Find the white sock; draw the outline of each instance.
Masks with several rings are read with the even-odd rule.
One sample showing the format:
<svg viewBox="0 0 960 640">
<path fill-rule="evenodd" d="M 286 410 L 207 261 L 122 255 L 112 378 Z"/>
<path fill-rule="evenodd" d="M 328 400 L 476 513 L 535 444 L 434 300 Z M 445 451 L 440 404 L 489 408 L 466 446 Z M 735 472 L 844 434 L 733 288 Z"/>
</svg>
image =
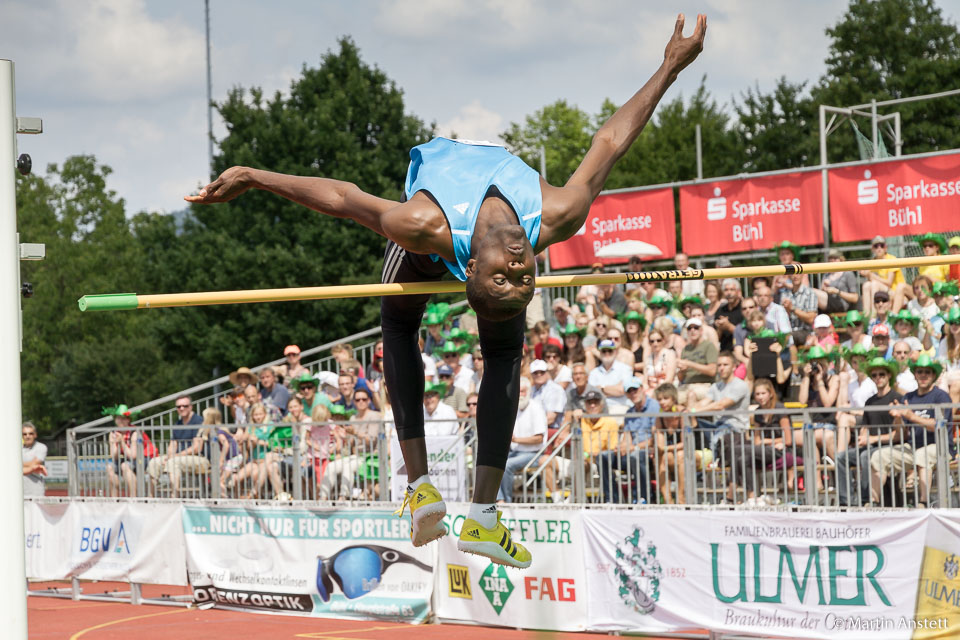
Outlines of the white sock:
<svg viewBox="0 0 960 640">
<path fill-rule="evenodd" d="M 563 496 L 561 491 L 558 490 L 551 493 L 551 498 L 553 503 L 558 503 L 562 501 Z"/>
<path fill-rule="evenodd" d="M 468 518 L 474 520 L 479 524 L 486 529 L 493 529 L 497 523 L 497 509 L 494 503 L 485 504 L 477 503 L 471 503 Z"/>
<path fill-rule="evenodd" d="M 426 483 L 430 483 L 430 479 L 429 475 L 424 475 L 420 477 L 413 480 L 409 483 L 409 488 L 413 491 L 417 490 L 421 485 Z"/>
</svg>

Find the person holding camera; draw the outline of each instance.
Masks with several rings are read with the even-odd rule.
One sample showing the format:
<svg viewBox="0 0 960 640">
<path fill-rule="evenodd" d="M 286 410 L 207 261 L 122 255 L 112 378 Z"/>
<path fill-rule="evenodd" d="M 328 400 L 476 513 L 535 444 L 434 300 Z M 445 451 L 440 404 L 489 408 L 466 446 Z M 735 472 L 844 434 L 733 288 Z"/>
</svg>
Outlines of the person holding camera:
<svg viewBox="0 0 960 640">
<path fill-rule="evenodd" d="M 817 444 L 820 449 L 831 462 L 836 454 L 836 431 L 837 427 L 836 404 L 839 393 L 839 377 L 835 374 L 827 352 L 821 347 L 815 344 L 801 357 L 804 361 L 798 401 L 813 409 L 819 407 L 830 410 L 810 412 Z"/>
</svg>

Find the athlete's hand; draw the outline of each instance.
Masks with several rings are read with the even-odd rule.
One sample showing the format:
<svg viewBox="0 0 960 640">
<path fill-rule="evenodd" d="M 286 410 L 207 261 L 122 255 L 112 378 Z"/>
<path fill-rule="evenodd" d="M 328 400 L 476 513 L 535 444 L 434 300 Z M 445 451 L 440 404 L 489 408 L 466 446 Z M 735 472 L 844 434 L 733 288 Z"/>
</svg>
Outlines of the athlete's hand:
<svg viewBox="0 0 960 640">
<path fill-rule="evenodd" d="M 249 170 L 245 167 L 234 166 L 226 170 L 215 180 L 201 189 L 197 195 L 191 195 L 183 197 L 187 202 L 206 204 L 225 202 L 233 199 L 250 189 L 252 185 L 249 174 Z"/>
<path fill-rule="evenodd" d="M 703 42 L 706 30 L 706 16 L 698 13 L 696 26 L 692 36 L 688 38 L 683 38 L 684 15 L 680 14 L 677 19 L 674 32 L 665 49 L 665 63 L 674 74 L 678 73 L 695 60 L 703 48 Z"/>
</svg>

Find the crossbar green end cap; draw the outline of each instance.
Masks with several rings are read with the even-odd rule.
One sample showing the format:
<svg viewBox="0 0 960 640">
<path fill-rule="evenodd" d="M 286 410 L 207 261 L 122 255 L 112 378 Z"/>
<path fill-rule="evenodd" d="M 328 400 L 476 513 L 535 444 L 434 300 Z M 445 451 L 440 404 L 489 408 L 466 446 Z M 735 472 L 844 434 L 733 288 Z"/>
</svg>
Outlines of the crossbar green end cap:
<svg viewBox="0 0 960 640">
<path fill-rule="evenodd" d="M 120 294 L 86 295 L 79 299 L 78 303 L 81 311 L 133 310 L 138 308 L 138 296 L 134 293 L 123 293 Z"/>
</svg>

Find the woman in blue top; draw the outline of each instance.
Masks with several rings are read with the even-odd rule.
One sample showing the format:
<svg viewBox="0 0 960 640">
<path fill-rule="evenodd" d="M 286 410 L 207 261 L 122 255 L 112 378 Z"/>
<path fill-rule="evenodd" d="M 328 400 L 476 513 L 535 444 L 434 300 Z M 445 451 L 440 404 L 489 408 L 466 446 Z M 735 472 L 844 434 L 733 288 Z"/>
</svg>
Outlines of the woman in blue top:
<svg viewBox="0 0 960 640">
<path fill-rule="evenodd" d="M 498 145 L 439 138 L 413 149 L 402 203 L 366 194 L 353 184 L 330 179 L 284 175 L 245 167 L 231 167 L 187 202 L 214 203 L 230 200 L 253 188 L 269 191 L 328 215 L 354 220 L 388 239 L 382 277 L 384 283 L 437 280 L 448 272 L 466 283 L 467 300 L 476 312 L 485 369 L 478 405 L 478 434 L 476 486 L 471 513 L 463 525 L 458 548 L 510 566 L 529 567 L 530 552 L 511 541 L 509 531 L 500 523 L 495 501 L 510 445 L 517 410 L 525 309 L 535 289 L 535 255 L 552 244 L 571 238 L 584 224 L 590 208 L 616 161 L 624 155 L 639 135 L 665 91 L 702 50 L 707 18 L 700 14 L 692 37 L 683 38 L 684 16 L 679 15 L 662 64 L 646 84 L 600 128 L 579 167 L 563 187 L 552 187 L 521 161 Z M 410 503 L 413 543 L 418 546 L 444 535 L 445 504 L 429 481 L 422 409 L 424 382 L 417 335 L 428 295 L 383 297 L 381 307 L 384 347 L 384 375 L 393 403 L 398 435 L 410 483 L 404 505 Z"/>
</svg>

